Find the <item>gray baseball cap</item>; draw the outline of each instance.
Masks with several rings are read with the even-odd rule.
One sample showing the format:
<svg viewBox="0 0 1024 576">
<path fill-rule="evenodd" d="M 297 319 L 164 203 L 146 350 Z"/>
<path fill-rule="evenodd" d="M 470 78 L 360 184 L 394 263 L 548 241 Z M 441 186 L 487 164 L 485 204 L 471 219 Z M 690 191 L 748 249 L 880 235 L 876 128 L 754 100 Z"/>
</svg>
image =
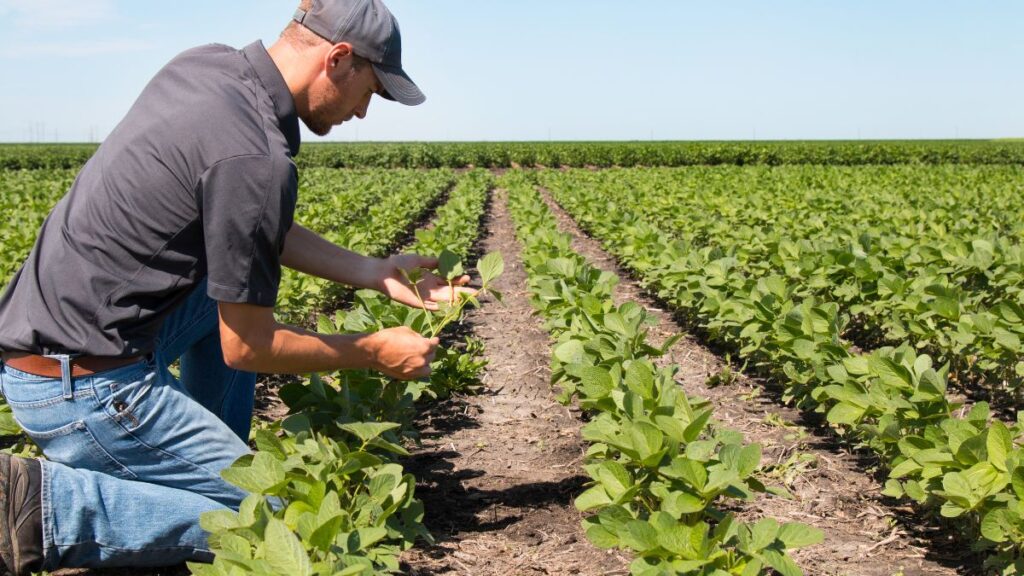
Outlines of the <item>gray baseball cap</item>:
<svg viewBox="0 0 1024 576">
<path fill-rule="evenodd" d="M 423 103 L 427 99 L 401 66 L 401 36 L 397 20 L 380 0 L 313 0 L 309 10 L 298 9 L 292 19 L 332 43 L 347 42 L 351 44 L 355 53 L 371 62 L 377 77 L 384 89 L 383 97 L 411 106 Z"/>
</svg>

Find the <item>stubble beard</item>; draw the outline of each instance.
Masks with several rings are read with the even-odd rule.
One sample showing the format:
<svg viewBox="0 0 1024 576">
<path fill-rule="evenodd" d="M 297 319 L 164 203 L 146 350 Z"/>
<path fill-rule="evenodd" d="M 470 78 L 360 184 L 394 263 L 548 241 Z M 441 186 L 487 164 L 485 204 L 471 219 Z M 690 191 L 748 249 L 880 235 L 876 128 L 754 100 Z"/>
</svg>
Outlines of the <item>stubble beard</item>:
<svg viewBox="0 0 1024 576">
<path fill-rule="evenodd" d="M 333 84 L 328 83 L 324 85 L 316 85 L 310 89 L 309 98 L 310 111 L 304 121 L 308 129 L 316 135 L 321 137 L 329 134 L 334 125 L 329 117 L 333 109 L 330 103 L 339 101 L 339 92 Z"/>
</svg>

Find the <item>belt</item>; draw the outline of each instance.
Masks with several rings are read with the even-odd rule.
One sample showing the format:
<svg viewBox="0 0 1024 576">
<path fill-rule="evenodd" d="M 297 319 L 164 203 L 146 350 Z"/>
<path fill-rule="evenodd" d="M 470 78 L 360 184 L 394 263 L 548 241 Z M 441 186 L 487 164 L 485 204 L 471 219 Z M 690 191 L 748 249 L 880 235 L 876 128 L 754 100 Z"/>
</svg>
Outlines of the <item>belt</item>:
<svg viewBox="0 0 1024 576">
<path fill-rule="evenodd" d="M 14 369 L 41 377 L 62 378 L 61 364 L 59 360 L 38 355 L 16 352 L 4 352 L 3 357 L 3 362 Z M 115 357 L 83 356 L 70 359 L 72 377 L 81 377 L 116 368 L 140 361 L 145 357 L 140 355 L 126 358 Z"/>
</svg>

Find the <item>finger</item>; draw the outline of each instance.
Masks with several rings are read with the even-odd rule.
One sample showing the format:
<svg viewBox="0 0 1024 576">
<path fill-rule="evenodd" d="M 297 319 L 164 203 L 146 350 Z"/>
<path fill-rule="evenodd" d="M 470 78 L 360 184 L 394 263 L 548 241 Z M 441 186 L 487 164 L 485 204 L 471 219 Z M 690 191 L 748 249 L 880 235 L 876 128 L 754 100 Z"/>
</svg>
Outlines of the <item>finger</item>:
<svg viewBox="0 0 1024 576">
<path fill-rule="evenodd" d="M 428 300 L 423 303 L 423 309 L 430 311 L 436 311 L 440 309 L 436 302 Z"/>
<path fill-rule="evenodd" d="M 409 379 L 427 378 L 432 374 L 432 370 L 429 364 L 424 367 L 418 370 L 413 374 L 413 378 Z"/>
<path fill-rule="evenodd" d="M 454 285 L 455 284 L 459 286 L 463 286 L 469 283 L 470 281 L 470 277 L 469 275 L 465 275 L 454 281 Z"/>
<path fill-rule="evenodd" d="M 415 264 L 415 267 L 428 269 L 429 270 L 433 270 L 437 268 L 439 263 L 438 259 L 439 258 L 415 254 L 409 255 Z"/>
<path fill-rule="evenodd" d="M 461 287 L 461 286 L 456 289 L 458 293 L 463 294 L 467 294 L 473 296 L 479 293 L 479 290 L 474 288 L 468 287 Z"/>
<path fill-rule="evenodd" d="M 440 338 L 438 337 L 434 337 L 429 340 L 430 347 L 431 345 L 432 349 L 435 349 L 440 343 Z"/>
</svg>

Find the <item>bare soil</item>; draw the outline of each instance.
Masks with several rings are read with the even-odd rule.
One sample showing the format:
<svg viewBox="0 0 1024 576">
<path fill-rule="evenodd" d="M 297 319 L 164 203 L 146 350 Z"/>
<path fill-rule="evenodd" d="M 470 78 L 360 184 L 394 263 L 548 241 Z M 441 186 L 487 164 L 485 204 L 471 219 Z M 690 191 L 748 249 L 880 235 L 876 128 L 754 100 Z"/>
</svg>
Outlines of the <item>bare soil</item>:
<svg viewBox="0 0 1024 576">
<path fill-rule="evenodd" d="M 677 380 L 690 396 L 708 399 L 714 407 L 717 422 L 743 432 L 748 441 L 761 443 L 767 483 L 783 486 L 795 496 L 792 500 L 766 495 L 740 509 L 739 516 L 747 521 L 769 516 L 780 521 L 798 521 L 818 527 L 826 533 L 824 543 L 795 552 L 794 557 L 808 575 L 853 576 L 945 576 L 980 573 L 948 531 L 927 529 L 910 509 L 880 495 L 882 487 L 876 476 L 875 463 L 868 455 L 849 451 L 822 422 L 782 404 L 768 383 L 743 375 L 691 335 L 683 336 L 658 363 L 679 365 Z M 650 295 L 596 241 L 580 230 L 572 218 L 542 189 L 546 201 L 558 219 L 561 230 L 574 236 L 573 248 L 600 269 L 616 273 L 621 279 L 613 297 L 619 303 L 631 300 L 641 304 L 659 321 L 648 337 L 655 346 L 674 334 L 685 332 L 668 311 Z M 733 374 L 727 385 L 708 386 L 711 376 Z"/>
<path fill-rule="evenodd" d="M 599 551 L 585 539 L 573 500 L 583 489 L 585 478 L 581 466 L 585 443 L 580 439 L 580 415 L 556 402 L 550 383 L 548 338 L 527 300 L 526 279 L 502 190 L 496 192 L 482 249 L 502 252 L 507 267 L 495 287 L 504 293 L 504 306 L 490 301 L 467 318 L 473 333 L 484 341 L 487 364 L 482 394 L 455 398 L 432 407 L 422 418 L 423 444 L 404 465 L 418 480 L 417 494 L 427 506 L 426 522 L 437 541 L 434 546 L 420 546 L 403 556 L 409 574 L 511 575 L 554 574 L 598 575 L 627 573 L 628 559 L 619 553 Z"/>
</svg>

